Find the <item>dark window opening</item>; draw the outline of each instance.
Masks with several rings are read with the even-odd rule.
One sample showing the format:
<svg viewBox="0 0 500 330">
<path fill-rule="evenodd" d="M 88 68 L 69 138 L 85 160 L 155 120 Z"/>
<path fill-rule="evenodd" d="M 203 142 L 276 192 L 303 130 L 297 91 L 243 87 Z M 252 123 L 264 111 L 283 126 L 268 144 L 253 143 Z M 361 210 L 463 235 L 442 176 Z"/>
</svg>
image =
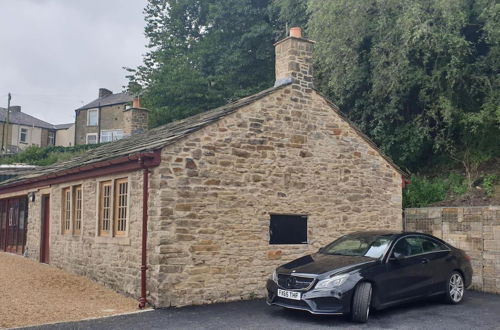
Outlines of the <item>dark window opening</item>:
<svg viewBox="0 0 500 330">
<path fill-rule="evenodd" d="M 270 232 L 270 244 L 307 244 L 307 216 L 299 215 L 278 215 L 272 214 L 271 216 L 269 232 Z"/>
</svg>

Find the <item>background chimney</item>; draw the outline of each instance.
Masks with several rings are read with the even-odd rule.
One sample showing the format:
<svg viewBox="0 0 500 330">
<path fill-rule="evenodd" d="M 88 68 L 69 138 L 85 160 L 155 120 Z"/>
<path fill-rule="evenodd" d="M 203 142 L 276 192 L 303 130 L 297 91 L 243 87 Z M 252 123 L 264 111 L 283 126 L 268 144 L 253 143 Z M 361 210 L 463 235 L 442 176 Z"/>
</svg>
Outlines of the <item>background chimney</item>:
<svg viewBox="0 0 500 330">
<path fill-rule="evenodd" d="M 133 99 L 132 108 L 141 108 L 140 99 L 139 97 L 134 97 Z"/>
<path fill-rule="evenodd" d="M 15 105 L 14 106 L 10 106 L 9 108 L 11 113 L 16 112 L 21 112 L 21 106 Z"/>
<path fill-rule="evenodd" d="M 100 98 L 113 94 L 113 92 L 105 88 L 99 88 L 98 97 L 99 98 Z"/>
<path fill-rule="evenodd" d="M 314 41 L 312 41 L 302 37 L 302 32 L 300 27 L 294 27 L 290 29 L 290 36 L 276 43 L 275 46 L 276 61 L 275 65 L 276 79 L 275 86 L 278 86 L 291 80 L 293 84 L 299 84 L 304 91 L 313 88 L 313 59 L 312 57 Z"/>
</svg>

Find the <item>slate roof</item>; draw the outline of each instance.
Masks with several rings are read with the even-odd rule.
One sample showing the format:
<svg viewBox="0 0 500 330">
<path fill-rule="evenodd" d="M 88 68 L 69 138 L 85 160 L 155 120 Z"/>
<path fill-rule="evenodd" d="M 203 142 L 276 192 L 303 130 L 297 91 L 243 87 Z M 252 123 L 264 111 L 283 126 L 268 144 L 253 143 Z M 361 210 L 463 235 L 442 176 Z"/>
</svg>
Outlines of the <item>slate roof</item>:
<svg viewBox="0 0 500 330">
<path fill-rule="evenodd" d="M 139 153 L 152 151 L 174 143 L 180 139 L 236 111 L 240 108 L 256 101 L 287 85 L 280 86 L 271 88 L 220 107 L 177 121 L 155 128 L 143 133 L 134 135 L 100 146 L 72 159 L 47 166 L 4 182 L 2 184 L 7 184 L 48 174 L 79 167 L 95 163 L 120 157 Z"/>
<path fill-rule="evenodd" d="M 2 183 L 2 185 L 20 181 L 48 174 L 79 167 L 103 161 L 144 152 L 148 152 L 156 150 L 172 144 L 186 136 L 236 111 L 240 108 L 250 104 L 286 86 L 290 85 L 290 81 L 281 85 L 276 86 L 220 107 L 177 121 L 150 130 L 144 133 L 133 135 L 117 141 L 105 144 L 72 159 L 41 168 L 24 175 L 11 179 Z M 333 109 L 355 129 L 365 141 L 375 148 L 383 158 L 387 160 L 395 169 L 403 175 L 407 174 L 399 168 L 391 159 L 383 154 L 370 139 L 363 134 L 359 129 L 340 113 L 337 107 L 333 103 L 329 102 Z"/>
<path fill-rule="evenodd" d="M 98 98 L 91 102 L 75 110 L 81 110 L 99 107 L 100 106 L 107 106 L 126 103 L 131 102 L 133 101 L 133 97 L 126 93 L 115 93 L 117 94 L 112 94 L 99 98 Z"/>
<path fill-rule="evenodd" d="M 73 126 L 75 124 L 73 123 L 69 123 L 65 124 L 61 124 L 55 125 L 54 126 L 56 130 L 63 129 L 67 129 Z"/>
<path fill-rule="evenodd" d="M 22 112 L 16 112 L 10 111 L 9 122 L 15 124 L 28 126 L 32 126 L 49 129 L 55 129 L 54 125 L 46 122 L 27 114 Z M 7 109 L 3 108 L 0 108 L 0 122 L 6 122 L 7 114 Z"/>
</svg>

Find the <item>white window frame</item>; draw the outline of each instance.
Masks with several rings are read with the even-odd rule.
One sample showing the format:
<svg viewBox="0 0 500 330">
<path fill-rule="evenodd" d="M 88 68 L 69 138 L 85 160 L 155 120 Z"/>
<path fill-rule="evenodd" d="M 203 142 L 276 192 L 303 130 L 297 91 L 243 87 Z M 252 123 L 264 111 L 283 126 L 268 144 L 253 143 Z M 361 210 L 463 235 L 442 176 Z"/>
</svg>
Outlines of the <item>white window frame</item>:
<svg viewBox="0 0 500 330">
<path fill-rule="evenodd" d="M 112 142 L 115 141 L 119 140 L 123 138 L 123 130 L 121 129 L 117 129 L 113 130 L 101 130 L 100 139 L 100 143 Z"/>
<path fill-rule="evenodd" d="M 48 134 L 48 145 L 51 146 L 55 146 L 56 134 L 56 132 L 49 131 Z"/>
<path fill-rule="evenodd" d="M 96 144 L 98 143 L 98 139 L 97 135 L 99 134 L 96 133 L 87 133 L 86 136 L 86 144 Z M 89 138 L 90 136 L 94 136 L 95 138 L 95 143 L 89 143 Z"/>
<path fill-rule="evenodd" d="M 97 108 L 93 108 L 95 109 L 88 109 L 87 112 L 87 126 L 98 126 L 99 118 L 99 112 Z M 96 120 L 95 124 L 90 123 L 91 113 L 96 113 Z"/>
<path fill-rule="evenodd" d="M 28 142 L 29 133 L 29 129 L 27 128 L 20 127 L 19 134 L 19 142 L 27 144 Z M 23 133 L 23 129 L 25 132 L 25 140 L 22 139 Z"/>
</svg>

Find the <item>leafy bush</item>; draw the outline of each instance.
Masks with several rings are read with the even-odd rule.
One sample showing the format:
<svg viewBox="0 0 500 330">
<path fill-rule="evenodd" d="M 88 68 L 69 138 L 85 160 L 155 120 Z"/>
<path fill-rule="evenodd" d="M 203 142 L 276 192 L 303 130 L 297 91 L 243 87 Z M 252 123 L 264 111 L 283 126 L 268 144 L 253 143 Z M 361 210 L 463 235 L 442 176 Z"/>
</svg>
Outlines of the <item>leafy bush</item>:
<svg viewBox="0 0 500 330">
<path fill-rule="evenodd" d="M 483 178 L 482 187 L 485 191 L 487 196 L 491 197 L 493 195 L 494 191 L 494 184 L 497 178 L 497 175 L 495 174 L 488 174 L 490 175 L 485 175 Z"/>
<path fill-rule="evenodd" d="M 410 185 L 406 186 L 403 193 L 403 204 L 405 208 L 412 207 L 423 207 L 435 202 L 441 201 L 446 198 L 448 190 L 443 179 L 429 179 L 425 177 L 412 176 Z"/>
<path fill-rule="evenodd" d="M 14 164 L 19 163 L 42 166 L 46 166 L 49 165 L 72 158 L 88 150 L 95 148 L 100 145 L 95 144 L 93 145 L 81 145 L 69 147 L 53 146 L 45 147 L 31 146 L 24 150 L 24 151 L 11 156 L 0 158 L 0 164 Z"/>
<path fill-rule="evenodd" d="M 413 175 L 411 178 L 411 184 L 404 189 L 403 196 L 403 203 L 404 207 L 424 207 L 437 202 L 445 200 L 450 196 L 458 196 L 467 193 L 468 189 L 467 181 L 464 176 L 452 172 L 448 177 L 440 177 L 428 178 L 424 176 L 419 176 Z"/>
</svg>

